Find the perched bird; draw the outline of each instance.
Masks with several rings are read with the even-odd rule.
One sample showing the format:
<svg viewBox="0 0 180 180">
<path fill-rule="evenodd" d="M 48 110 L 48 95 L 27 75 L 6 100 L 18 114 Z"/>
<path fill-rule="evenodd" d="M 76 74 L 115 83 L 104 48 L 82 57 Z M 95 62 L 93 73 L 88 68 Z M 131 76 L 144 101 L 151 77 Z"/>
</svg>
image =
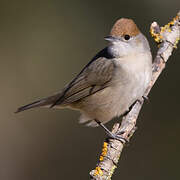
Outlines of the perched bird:
<svg viewBox="0 0 180 180">
<path fill-rule="evenodd" d="M 79 123 L 85 123 L 89 126 L 102 126 L 110 137 L 122 140 L 122 139 L 119 135 L 111 133 L 104 125 L 113 118 L 122 115 L 127 112 L 132 104 L 143 96 L 146 89 L 150 82 L 152 74 L 152 58 L 149 44 L 146 38 L 139 30 L 133 20 L 125 18 L 120 18 L 113 26 L 109 36 L 104 38 L 110 43 L 95 56 L 70 83 L 65 86 L 60 92 L 27 105 L 21 107 L 15 112 L 20 112 L 32 108 L 38 107 L 61 108 L 69 108 L 81 111 Z"/>
</svg>

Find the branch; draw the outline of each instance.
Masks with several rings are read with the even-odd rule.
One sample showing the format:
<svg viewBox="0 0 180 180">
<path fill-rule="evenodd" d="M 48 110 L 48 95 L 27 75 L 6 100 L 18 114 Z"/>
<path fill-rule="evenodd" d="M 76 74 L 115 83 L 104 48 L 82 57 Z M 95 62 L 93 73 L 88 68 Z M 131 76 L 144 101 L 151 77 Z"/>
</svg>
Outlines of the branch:
<svg viewBox="0 0 180 180">
<path fill-rule="evenodd" d="M 147 97 L 151 89 L 164 68 L 166 63 L 168 59 L 171 55 L 174 48 L 177 48 L 178 41 L 180 40 L 180 10 L 177 15 L 173 20 L 163 27 L 160 28 L 156 22 L 151 23 L 150 32 L 152 36 L 157 43 L 159 48 L 156 56 L 153 63 L 152 69 L 153 73 L 151 82 L 146 91 L 144 97 Z M 103 149 L 98 162 L 96 168 L 90 172 L 90 176 L 92 180 L 107 180 L 111 179 L 111 177 L 116 167 L 122 151 L 125 144 L 117 140 L 113 139 L 106 139 L 103 145 Z M 143 98 L 141 100 L 136 102 L 133 106 L 131 110 L 127 115 L 123 117 L 121 124 L 117 123 L 113 126 L 112 133 L 123 132 L 122 137 L 129 141 L 130 138 L 134 133 L 136 129 L 136 122 L 140 111 L 144 102 Z"/>
</svg>

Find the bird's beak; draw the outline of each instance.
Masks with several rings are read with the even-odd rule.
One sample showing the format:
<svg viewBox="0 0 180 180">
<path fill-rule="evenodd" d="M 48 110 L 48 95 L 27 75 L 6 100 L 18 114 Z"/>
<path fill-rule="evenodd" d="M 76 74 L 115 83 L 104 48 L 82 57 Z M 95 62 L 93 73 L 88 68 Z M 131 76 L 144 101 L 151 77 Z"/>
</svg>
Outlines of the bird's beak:
<svg viewBox="0 0 180 180">
<path fill-rule="evenodd" d="M 113 42 L 119 40 L 117 38 L 109 35 L 109 36 L 104 37 L 104 39 L 108 41 Z"/>
</svg>

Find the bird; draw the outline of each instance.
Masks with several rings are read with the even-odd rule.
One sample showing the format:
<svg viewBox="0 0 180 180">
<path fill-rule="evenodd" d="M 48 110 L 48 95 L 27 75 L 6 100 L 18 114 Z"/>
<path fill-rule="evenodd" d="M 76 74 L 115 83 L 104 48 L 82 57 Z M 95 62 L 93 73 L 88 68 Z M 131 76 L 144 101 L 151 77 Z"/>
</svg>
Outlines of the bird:
<svg viewBox="0 0 180 180">
<path fill-rule="evenodd" d="M 116 117 L 118 117 L 129 111 L 130 107 L 138 100 L 142 98 L 152 78 L 152 57 L 150 47 L 147 39 L 141 32 L 133 20 L 128 18 L 120 18 L 114 24 L 108 36 L 104 37 L 107 42 L 108 40 L 108 45 L 94 56 L 73 80 L 57 93 L 48 97 L 41 99 L 29 104 L 18 108 L 16 113 L 29 109 L 38 107 L 57 108 L 59 109 L 66 108 L 77 110 L 81 113 L 78 123 L 82 123 L 92 127 L 100 126 L 104 128 L 109 137 L 123 141 L 123 139 L 120 134 L 113 134 L 104 124 Z"/>
</svg>

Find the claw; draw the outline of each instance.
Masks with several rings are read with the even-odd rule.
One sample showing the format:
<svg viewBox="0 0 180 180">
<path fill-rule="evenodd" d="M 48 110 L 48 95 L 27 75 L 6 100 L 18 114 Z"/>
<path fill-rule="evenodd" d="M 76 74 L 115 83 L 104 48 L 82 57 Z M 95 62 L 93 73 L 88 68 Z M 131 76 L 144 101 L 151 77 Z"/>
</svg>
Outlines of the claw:
<svg viewBox="0 0 180 180">
<path fill-rule="evenodd" d="M 125 143 L 129 141 L 120 135 L 124 134 L 124 131 L 121 131 L 115 134 L 110 131 L 104 124 L 97 120 L 95 120 L 99 125 L 100 126 L 103 128 L 108 136 L 108 138 L 110 138 L 118 140 L 124 144 Z"/>
<path fill-rule="evenodd" d="M 142 96 L 144 100 L 150 101 L 149 100 L 148 96 Z"/>
<path fill-rule="evenodd" d="M 149 101 L 149 98 L 148 97 L 144 95 L 145 96 L 141 96 L 143 97 L 138 99 L 136 100 L 140 103 L 142 103 L 142 98 L 143 98 L 144 101 Z"/>
<path fill-rule="evenodd" d="M 108 134 L 108 138 L 110 138 L 118 140 L 123 143 L 123 144 L 128 142 L 128 140 L 121 136 L 122 135 L 116 134 L 110 133 L 112 134 Z"/>
</svg>

